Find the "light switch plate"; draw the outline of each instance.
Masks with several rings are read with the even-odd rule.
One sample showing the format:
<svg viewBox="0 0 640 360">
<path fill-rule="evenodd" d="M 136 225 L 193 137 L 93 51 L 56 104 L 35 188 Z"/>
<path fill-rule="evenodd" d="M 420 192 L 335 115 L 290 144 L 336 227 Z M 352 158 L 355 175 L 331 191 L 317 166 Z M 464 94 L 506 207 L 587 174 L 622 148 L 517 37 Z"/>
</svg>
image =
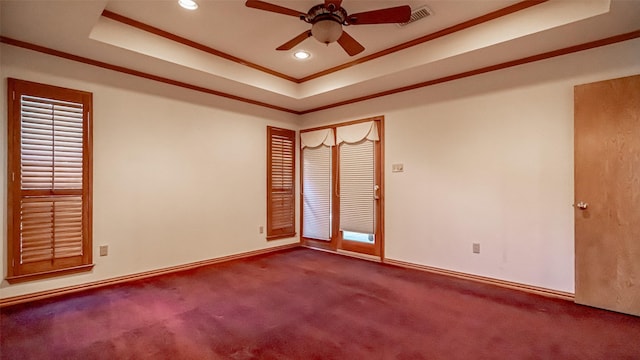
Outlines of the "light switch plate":
<svg viewBox="0 0 640 360">
<path fill-rule="evenodd" d="M 472 246 L 472 252 L 475 254 L 479 254 L 480 252 L 480 244 L 478 243 L 473 243 Z"/>
<path fill-rule="evenodd" d="M 392 164 L 392 172 L 402 172 L 404 171 L 404 167 L 403 164 Z"/>
</svg>

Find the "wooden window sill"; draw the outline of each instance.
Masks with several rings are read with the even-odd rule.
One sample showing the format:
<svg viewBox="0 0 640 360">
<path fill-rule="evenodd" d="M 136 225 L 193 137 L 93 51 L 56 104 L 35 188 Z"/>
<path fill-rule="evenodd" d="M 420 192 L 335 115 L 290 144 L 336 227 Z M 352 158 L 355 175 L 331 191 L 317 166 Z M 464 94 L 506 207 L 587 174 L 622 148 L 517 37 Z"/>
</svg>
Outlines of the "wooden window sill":
<svg viewBox="0 0 640 360">
<path fill-rule="evenodd" d="M 86 272 L 91 271 L 95 264 L 88 264 L 86 265 L 82 265 L 69 268 L 60 269 L 44 272 L 6 277 L 5 279 L 11 284 L 19 283 L 36 280 L 55 277 L 82 272 Z"/>
<path fill-rule="evenodd" d="M 267 236 L 266 239 L 268 241 L 280 239 L 295 237 L 296 235 L 296 233 L 294 232 L 292 233 L 284 234 L 282 234 Z"/>
</svg>

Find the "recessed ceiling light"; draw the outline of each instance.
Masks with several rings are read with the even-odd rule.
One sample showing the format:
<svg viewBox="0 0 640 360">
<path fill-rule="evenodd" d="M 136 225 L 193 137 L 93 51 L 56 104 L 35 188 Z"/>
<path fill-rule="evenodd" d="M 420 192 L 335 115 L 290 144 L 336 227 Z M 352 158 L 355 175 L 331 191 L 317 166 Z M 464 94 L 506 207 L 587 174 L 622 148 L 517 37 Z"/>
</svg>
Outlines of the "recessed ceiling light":
<svg viewBox="0 0 640 360">
<path fill-rule="evenodd" d="M 186 9 L 190 10 L 194 10 L 198 8 L 198 4 L 193 0 L 179 0 L 178 2 L 180 6 Z"/>
<path fill-rule="evenodd" d="M 293 54 L 295 58 L 300 60 L 304 60 L 310 57 L 311 55 L 310 53 L 306 51 L 300 50 L 301 51 L 297 51 Z"/>
</svg>

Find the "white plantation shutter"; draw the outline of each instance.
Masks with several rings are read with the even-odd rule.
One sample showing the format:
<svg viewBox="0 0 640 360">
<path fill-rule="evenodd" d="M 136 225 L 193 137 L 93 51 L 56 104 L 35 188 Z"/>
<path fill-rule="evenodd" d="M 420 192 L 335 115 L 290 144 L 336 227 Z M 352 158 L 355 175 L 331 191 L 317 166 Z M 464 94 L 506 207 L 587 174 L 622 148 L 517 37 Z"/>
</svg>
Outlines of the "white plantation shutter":
<svg viewBox="0 0 640 360">
<path fill-rule="evenodd" d="M 295 235 L 295 131 L 268 127 L 268 172 L 267 176 L 268 180 L 267 229 L 267 238 L 270 239 Z"/>
<path fill-rule="evenodd" d="M 332 151 L 330 146 L 321 145 L 315 148 L 305 147 L 303 152 L 303 236 L 309 238 L 323 240 L 331 240 L 331 234 L 332 176 Z"/>
<path fill-rule="evenodd" d="M 370 234 L 374 234 L 375 220 L 375 172 L 374 141 L 379 140 L 375 122 L 361 123 L 337 128 L 337 136 L 339 144 L 340 218 L 340 230 Z"/>
<path fill-rule="evenodd" d="M 10 79 L 9 82 L 13 100 L 10 104 L 10 132 L 12 136 L 9 149 L 12 178 L 9 197 L 12 208 L 10 223 L 11 266 L 8 279 L 72 268 L 76 270 L 91 263 L 89 183 L 90 158 L 85 151 L 89 150 L 88 115 L 91 105 L 91 94 L 74 90 Z"/>
</svg>

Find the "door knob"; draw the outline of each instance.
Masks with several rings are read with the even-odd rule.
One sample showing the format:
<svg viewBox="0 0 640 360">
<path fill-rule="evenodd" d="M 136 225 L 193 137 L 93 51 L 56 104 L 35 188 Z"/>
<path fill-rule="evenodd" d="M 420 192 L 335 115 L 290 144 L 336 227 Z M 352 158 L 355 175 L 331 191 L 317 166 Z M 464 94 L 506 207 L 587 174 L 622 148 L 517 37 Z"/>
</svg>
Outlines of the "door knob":
<svg viewBox="0 0 640 360">
<path fill-rule="evenodd" d="M 589 204 L 582 201 L 581 201 L 576 204 L 576 207 L 582 210 L 583 210 L 587 209 L 588 205 Z"/>
</svg>

